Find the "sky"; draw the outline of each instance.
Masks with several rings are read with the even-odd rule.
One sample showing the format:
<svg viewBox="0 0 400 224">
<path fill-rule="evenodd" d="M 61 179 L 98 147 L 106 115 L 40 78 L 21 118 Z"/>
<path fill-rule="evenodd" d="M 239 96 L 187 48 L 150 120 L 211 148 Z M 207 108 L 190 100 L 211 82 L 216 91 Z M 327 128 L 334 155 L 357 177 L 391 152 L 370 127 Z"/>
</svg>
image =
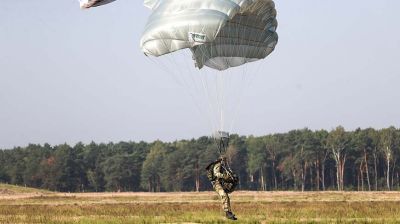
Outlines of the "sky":
<svg viewBox="0 0 400 224">
<path fill-rule="evenodd" d="M 150 12 L 140 0 L 119 0 L 111 4 L 88 10 L 80 10 L 78 2 L 74 0 L 55 1 L 51 0 L 2 0 L 0 4 L 0 148 L 10 148 L 30 144 L 55 144 L 84 142 L 153 141 L 159 139 L 165 141 L 194 138 L 211 134 L 211 129 L 202 112 L 185 92 L 185 88 L 143 55 L 139 45 L 140 38 Z M 400 127 L 400 55 L 400 13 L 400 0 L 323 0 L 307 0 L 299 1 L 277 0 L 279 42 L 274 52 L 266 59 L 259 62 L 257 71 L 243 95 L 232 132 L 242 135 L 262 135 L 304 128 L 330 130 L 340 124 L 348 130 L 371 127 L 379 129 L 390 126 Z"/>
</svg>

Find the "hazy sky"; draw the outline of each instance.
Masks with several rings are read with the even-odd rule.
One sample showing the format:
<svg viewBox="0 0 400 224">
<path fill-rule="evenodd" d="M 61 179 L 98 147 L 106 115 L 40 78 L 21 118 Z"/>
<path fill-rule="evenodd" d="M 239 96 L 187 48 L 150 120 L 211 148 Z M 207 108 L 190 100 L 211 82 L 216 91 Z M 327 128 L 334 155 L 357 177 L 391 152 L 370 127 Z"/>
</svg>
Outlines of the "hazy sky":
<svg viewBox="0 0 400 224">
<path fill-rule="evenodd" d="M 80 10 L 76 0 L 1 0 L 0 7 L 0 148 L 47 142 L 51 144 L 85 142 L 133 141 L 172 140 L 210 135 L 210 128 L 182 88 L 169 76 L 162 73 L 140 51 L 139 40 L 150 11 L 142 5 L 141 0 L 119 0 L 106 6 L 85 11 Z M 400 12 L 400 0 L 308 0 L 300 1 L 276 0 L 279 24 L 278 31 L 280 38 L 275 52 L 263 62 L 250 87 L 246 92 L 233 131 L 245 135 L 251 134 L 260 135 L 307 127 L 314 129 L 330 129 L 342 124 L 346 129 L 371 127 L 380 128 L 392 125 L 400 126 Z"/>
</svg>

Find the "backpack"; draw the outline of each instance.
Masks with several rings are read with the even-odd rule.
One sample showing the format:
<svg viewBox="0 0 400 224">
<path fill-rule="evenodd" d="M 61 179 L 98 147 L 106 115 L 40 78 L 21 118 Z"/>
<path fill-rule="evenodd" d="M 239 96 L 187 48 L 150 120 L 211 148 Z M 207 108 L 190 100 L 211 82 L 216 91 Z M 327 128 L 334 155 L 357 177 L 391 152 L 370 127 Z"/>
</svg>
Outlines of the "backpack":
<svg viewBox="0 0 400 224">
<path fill-rule="evenodd" d="M 209 164 L 206 168 L 206 174 L 209 181 L 215 181 L 216 179 L 216 178 L 214 174 L 214 167 L 216 163 L 220 162 L 220 160 L 217 160 Z"/>
<path fill-rule="evenodd" d="M 221 184 L 225 192 L 228 193 L 228 194 L 233 192 L 236 188 L 239 182 L 239 179 L 237 175 L 230 170 L 227 172 L 230 172 L 230 177 L 229 179 L 225 181 L 221 181 Z"/>
</svg>

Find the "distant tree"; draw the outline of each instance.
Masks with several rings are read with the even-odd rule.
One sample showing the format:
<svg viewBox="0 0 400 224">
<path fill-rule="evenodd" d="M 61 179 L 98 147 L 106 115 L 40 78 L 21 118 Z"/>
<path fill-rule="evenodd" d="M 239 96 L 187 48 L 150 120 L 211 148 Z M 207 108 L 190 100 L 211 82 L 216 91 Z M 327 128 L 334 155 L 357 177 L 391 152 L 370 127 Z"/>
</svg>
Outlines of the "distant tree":
<svg viewBox="0 0 400 224">
<path fill-rule="evenodd" d="M 0 182 L 44 188 L 61 192 L 94 191 L 98 192 L 105 191 L 192 191 L 211 190 L 212 187 L 205 174 L 205 167 L 219 157 L 217 146 L 211 137 L 202 137 L 197 139 L 175 141 L 171 143 L 156 141 L 151 143 L 141 142 L 125 142 L 101 144 L 91 143 L 86 145 L 82 143 L 71 146 L 64 144 L 53 146 L 48 144 L 40 145 L 31 144 L 25 147 L 15 147 L 9 150 L 0 150 Z M 230 166 L 239 175 L 239 190 L 290 190 L 324 190 L 336 188 L 340 190 L 392 190 L 400 187 L 400 166 L 398 162 L 400 154 L 400 130 L 393 127 L 377 130 L 371 128 L 346 131 L 340 126 L 328 132 L 324 130 L 312 131 L 306 128 L 285 133 L 254 137 L 239 136 L 234 134 L 230 136 L 230 145 L 227 149 L 226 154 Z"/>
<path fill-rule="evenodd" d="M 185 157 L 180 160 L 184 175 L 183 176 L 183 190 L 193 191 L 191 190 L 200 191 L 200 178 L 202 170 L 200 166 L 200 159 L 202 152 L 206 149 L 207 145 L 202 145 L 198 143 L 195 139 L 188 141 L 182 141 L 176 144 L 177 150 L 181 152 Z M 205 140 L 202 141 L 205 142 Z"/>
<path fill-rule="evenodd" d="M 24 165 L 26 169 L 23 174 L 23 178 L 24 184 L 29 186 L 36 187 L 41 187 L 43 182 L 42 176 L 40 174 L 40 164 L 43 158 L 47 157 L 51 152 L 51 147 L 47 144 L 43 147 L 39 145 L 30 144 L 24 149 L 26 154 L 30 156 L 24 156 Z"/>
<path fill-rule="evenodd" d="M 13 152 L 8 159 L 10 160 L 8 161 L 9 165 L 8 172 L 10 176 L 10 182 L 13 184 L 22 185 L 24 184 L 24 180 L 23 176 L 26 169 L 26 165 L 24 160 L 25 158 L 25 153 L 23 148 L 19 147 L 13 149 Z"/>
<path fill-rule="evenodd" d="M 374 148 L 376 147 L 374 143 L 373 137 L 371 134 L 374 130 L 369 128 L 364 130 L 358 129 L 354 132 L 354 137 L 355 147 L 356 149 L 354 155 L 357 157 L 355 161 L 359 165 L 359 169 L 361 185 L 361 190 L 364 190 L 364 180 L 365 178 L 366 180 L 369 192 L 370 190 L 371 192 L 370 170 L 371 162 L 372 164 L 373 152 Z M 364 178 L 364 174 L 366 177 Z"/>
<path fill-rule="evenodd" d="M 276 190 L 278 189 L 277 172 L 277 165 L 279 153 L 279 151 L 281 151 L 282 146 L 280 142 L 279 135 L 270 135 L 263 138 L 264 143 L 266 151 L 267 151 L 268 160 L 271 164 L 272 181 L 273 185 L 273 189 Z"/>
<path fill-rule="evenodd" d="M 113 156 L 106 159 L 101 165 L 103 169 L 106 190 L 111 191 L 129 191 L 138 190 L 140 181 L 140 166 L 138 166 L 140 157 L 133 153 L 130 154 L 126 153 L 121 154 L 117 154 Z"/>
<path fill-rule="evenodd" d="M 165 157 L 166 152 L 166 148 L 162 142 L 158 141 L 151 146 L 150 151 L 147 155 L 145 160 L 142 165 L 141 186 L 146 189 L 150 192 L 161 192 L 161 176 L 163 172 L 163 161 Z"/>
<path fill-rule="evenodd" d="M 0 184 L 1 182 L 4 183 L 8 183 L 10 181 L 10 177 L 8 175 L 6 171 L 7 168 L 5 167 L 6 161 L 5 154 L 2 149 L 1 151 L 0 149 Z"/>
<path fill-rule="evenodd" d="M 85 146 L 82 156 L 83 161 L 85 161 L 85 167 L 87 182 L 88 180 L 87 186 L 88 190 L 97 192 L 105 190 L 105 185 L 104 174 L 103 170 L 102 163 L 107 159 L 105 155 L 109 149 L 107 145 L 103 144 L 98 145 L 92 141 L 90 144 Z"/>
<path fill-rule="evenodd" d="M 0 182 L 7 183 L 11 182 L 10 181 L 10 178 L 8 174 L 7 173 L 7 162 L 6 153 L 2 150 L 0 150 Z"/>
<path fill-rule="evenodd" d="M 319 130 L 314 133 L 314 134 L 316 141 L 314 147 L 316 159 L 316 182 L 317 190 L 321 189 L 320 188 L 320 185 L 322 185 L 322 190 L 325 191 L 326 189 L 325 183 L 326 183 L 325 177 L 326 169 L 325 170 L 327 160 L 329 159 L 330 151 L 330 150 L 327 144 L 327 138 L 329 133 L 327 131 L 323 130 Z"/>
<path fill-rule="evenodd" d="M 165 158 L 163 165 L 164 169 L 163 182 L 165 187 L 171 191 L 196 190 L 196 176 L 201 174 L 195 172 L 201 172 L 199 167 L 200 161 L 199 148 L 197 148 L 194 141 L 182 141 L 175 143 L 172 149 Z M 168 185 L 164 183 L 169 182 Z"/>
<path fill-rule="evenodd" d="M 248 160 L 248 172 L 250 175 L 250 181 L 254 183 L 254 176 L 258 174 L 259 179 L 258 184 L 259 182 L 259 189 L 263 191 L 267 190 L 266 189 L 266 182 L 265 180 L 266 176 L 267 156 L 267 151 L 263 142 L 262 138 L 258 138 L 250 136 L 247 140 Z"/>
<path fill-rule="evenodd" d="M 296 146 L 297 150 L 296 156 L 300 162 L 301 170 L 300 174 L 301 178 L 301 191 L 305 191 L 306 186 L 306 182 L 307 176 L 310 176 L 310 189 L 312 186 L 312 163 L 314 162 L 315 156 L 315 148 L 317 144 L 314 133 L 310 130 L 306 128 L 298 131 L 298 138 L 296 142 Z M 308 171 L 309 169 L 309 173 L 307 173 Z"/>
<path fill-rule="evenodd" d="M 337 188 L 339 191 L 344 189 L 344 177 L 345 165 L 347 157 L 347 151 L 346 151 L 348 147 L 350 139 L 348 134 L 343 127 L 339 126 L 334 130 L 330 132 L 328 136 L 327 143 L 329 147 L 331 150 L 336 166 L 336 174 Z"/>
<path fill-rule="evenodd" d="M 398 135 L 395 128 L 393 127 L 388 127 L 390 128 L 383 129 L 379 132 L 381 133 L 380 138 L 380 148 L 384 155 L 384 158 L 386 162 L 386 185 L 388 190 L 392 189 L 391 188 L 390 179 L 390 167 L 391 163 L 395 163 L 395 150 L 398 144 L 399 144 L 399 140 Z"/>
<path fill-rule="evenodd" d="M 227 151 L 227 155 L 229 164 L 231 168 L 235 171 L 239 178 L 239 183 L 237 189 L 246 189 L 247 187 L 247 179 L 248 175 L 247 170 L 248 157 L 246 145 L 245 138 L 244 136 L 232 135 L 230 137 L 230 146 Z M 216 148 L 213 148 L 214 144 L 209 145 L 209 146 L 211 153 L 207 151 L 210 155 L 214 154 L 212 152 L 216 152 Z M 212 157 L 215 158 L 215 156 Z"/>
</svg>

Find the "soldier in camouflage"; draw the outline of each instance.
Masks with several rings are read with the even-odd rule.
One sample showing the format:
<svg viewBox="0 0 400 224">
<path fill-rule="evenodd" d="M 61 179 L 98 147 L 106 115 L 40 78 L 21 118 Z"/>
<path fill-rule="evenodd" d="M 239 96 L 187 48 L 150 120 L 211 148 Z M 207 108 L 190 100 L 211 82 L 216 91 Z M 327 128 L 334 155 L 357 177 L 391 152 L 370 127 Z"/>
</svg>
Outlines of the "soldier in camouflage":
<svg viewBox="0 0 400 224">
<path fill-rule="evenodd" d="M 212 184 L 214 189 L 218 194 L 220 198 L 227 218 L 233 220 L 237 220 L 237 219 L 233 213 L 232 214 L 230 203 L 230 199 L 228 193 L 229 193 L 233 192 L 234 188 L 235 187 L 231 188 L 233 186 L 229 183 L 231 183 L 232 177 L 231 178 L 232 173 L 228 173 L 228 169 L 224 168 L 224 164 L 226 164 L 226 157 L 222 157 L 214 163 L 213 172 L 214 176 L 214 180 L 211 181 Z"/>
</svg>

